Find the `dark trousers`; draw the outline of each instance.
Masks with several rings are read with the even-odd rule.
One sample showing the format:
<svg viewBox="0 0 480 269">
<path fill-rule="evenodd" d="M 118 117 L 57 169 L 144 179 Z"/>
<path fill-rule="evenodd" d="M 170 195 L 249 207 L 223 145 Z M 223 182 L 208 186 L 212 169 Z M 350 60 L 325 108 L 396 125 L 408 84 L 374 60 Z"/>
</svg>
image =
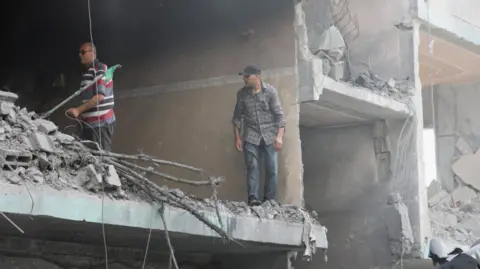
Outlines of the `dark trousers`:
<svg viewBox="0 0 480 269">
<path fill-rule="evenodd" d="M 80 131 L 80 138 L 83 140 L 89 140 L 98 143 L 101 148 L 106 151 L 111 151 L 112 135 L 113 137 L 115 126 L 115 122 L 101 127 L 97 127 L 91 128 L 84 126 L 83 127 Z"/>
<path fill-rule="evenodd" d="M 264 200 L 274 199 L 275 198 L 278 180 L 278 169 L 277 152 L 273 144 L 267 145 L 263 142 L 259 145 L 255 145 L 244 141 L 244 157 L 247 168 L 248 200 L 250 201 L 254 199 L 258 200 L 259 185 L 260 177 L 260 162 L 262 155 L 264 159 L 265 175 Z"/>
</svg>

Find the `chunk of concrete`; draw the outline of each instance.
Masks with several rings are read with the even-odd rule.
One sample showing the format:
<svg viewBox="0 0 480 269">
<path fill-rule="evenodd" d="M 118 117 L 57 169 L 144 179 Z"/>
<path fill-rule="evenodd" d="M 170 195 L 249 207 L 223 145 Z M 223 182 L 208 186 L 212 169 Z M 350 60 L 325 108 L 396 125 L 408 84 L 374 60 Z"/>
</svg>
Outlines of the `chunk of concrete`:
<svg viewBox="0 0 480 269">
<path fill-rule="evenodd" d="M 7 121 L 12 124 L 16 124 L 17 122 L 17 117 L 15 112 L 12 108 L 6 118 Z"/>
<path fill-rule="evenodd" d="M 121 186 L 121 182 L 117 172 L 114 166 L 113 165 L 109 165 L 108 168 L 107 175 L 105 178 L 106 183 L 110 186 L 118 188 L 122 187 Z"/>
<path fill-rule="evenodd" d="M 97 190 L 101 189 L 103 180 L 101 174 L 98 174 L 93 164 L 90 164 L 77 174 L 76 179 L 77 184 L 84 187 L 89 190 Z"/>
<path fill-rule="evenodd" d="M 4 102 L 0 102 L 0 115 L 4 116 L 9 114 L 13 109 L 14 108 L 14 104 L 12 103 Z"/>
<path fill-rule="evenodd" d="M 0 91 L 0 101 L 10 102 L 13 103 L 18 99 L 18 95 L 10 92 Z"/>
<path fill-rule="evenodd" d="M 464 203 L 471 201 L 473 198 L 477 197 L 477 193 L 472 189 L 467 186 L 460 186 L 452 192 L 452 197 L 453 201 L 457 206 Z"/>
<path fill-rule="evenodd" d="M 460 151 L 462 155 L 473 154 L 473 150 L 472 149 L 468 143 L 464 138 L 460 137 L 456 142 L 456 148 Z"/>
<path fill-rule="evenodd" d="M 427 197 L 430 199 L 436 196 L 441 190 L 441 184 L 436 180 L 432 180 L 427 189 Z"/>
<path fill-rule="evenodd" d="M 450 197 L 449 193 L 443 190 L 442 190 L 439 192 L 431 198 L 428 201 L 429 206 L 431 207 L 443 202 L 448 201 L 449 196 Z"/>
<path fill-rule="evenodd" d="M 452 169 L 455 174 L 466 184 L 471 186 L 478 191 L 480 191 L 480 155 L 474 154 L 469 154 L 463 156 L 452 164 Z"/>
<path fill-rule="evenodd" d="M 29 137 L 31 142 L 35 149 L 46 152 L 51 153 L 53 153 L 55 150 L 54 142 L 52 140 L 49 136 L 43 133 L 37 132 L 33 132 Z"/>
<path fill-rule="evenodd" d="M 45 134 L 50 135 L 54 134 L 58 129 L 58 128 L 53 122 L 46 120 L 42 119 L 38 119 L 34 121 L 37 126 L 38 130 L 39 131 Z"/>
<path fill-rule="evenodd" d="M 64 144 L 67 143 L 71 143 L 75 141 L 75 138 L 71 136 L 60 132 L 56 132 L 54 135 L 54 136 L 59 142 Z"/>
</svg>

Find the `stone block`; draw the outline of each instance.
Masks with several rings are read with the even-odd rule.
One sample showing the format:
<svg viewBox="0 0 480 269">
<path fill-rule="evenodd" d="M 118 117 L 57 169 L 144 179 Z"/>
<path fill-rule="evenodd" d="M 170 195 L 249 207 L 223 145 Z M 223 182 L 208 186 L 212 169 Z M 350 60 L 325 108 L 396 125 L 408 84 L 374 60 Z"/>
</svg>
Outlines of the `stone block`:
<svg viewBox="0 0 480 269">
<path fill-rule="evenodd" d="M 428 200 L 428 203 L 430 207 L 434 206 L 442 202 L 447 201 L 449 197 L 449 193 L 443 190 L 442 190 Z"/>
<path fill-rule="evenodd" d="M 13 103 L 18 99 L 18 95 L 10 92 L 0 91 L 0 101 L 10 102 Z"/>
<path fill-rule="evenodd" d="M 114 166 L 109 164 L 107 174 L 105 178 L 106 183 L 110 186 L 118 188 L 122 187 L 121 186 L 121 182 L 117 172 Z"/>
<path fill-rule="evenodd" d="M 20 167 L 29 167 L 31 164 L 32 157 L 31 153 L 24 151 L 12 149 L 0 148 L 0 168 L 3 170 L 9 170 L 16 169 Z"/>
<path fill-rule="evenodd" d="M 58 128 L 53 122 L 46 120 L 42 119 L 39 119 L 35 120 L 35 125 L 36 123 L 39 132 L 50 135 L 54 134 L 58 129 Z"/>
<path fill-rule="evenodd" d="M 12 103 L 4 102 L 0 102 L 0 115 L 4 116 L 9 114 L 14 107 L 14 104 Z"/>
<path fill-rule="evenodd" d="M 53 153 L 55 150 L 54 142 L 52 140 L 49 136 L 43 133 L 37 132 L 33 132 L 29 137 L 31 142 L 35 149 L 46 152 L 51 153 Z"/>
</svg>

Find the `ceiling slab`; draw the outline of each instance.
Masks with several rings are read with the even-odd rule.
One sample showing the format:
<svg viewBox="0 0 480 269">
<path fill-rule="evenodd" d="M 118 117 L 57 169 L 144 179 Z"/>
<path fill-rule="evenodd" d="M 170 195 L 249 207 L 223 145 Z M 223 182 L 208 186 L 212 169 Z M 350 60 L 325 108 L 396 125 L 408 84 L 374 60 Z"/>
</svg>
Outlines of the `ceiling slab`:
<svg viewBox="0 0 480 269">
<path fill-rule="evenodd" d="M 424 31 L 420 31 L 419 58 L 420 74 L 420 78 L 423 86 L 452 83 L 467 83 L 480 81 L 480 55 L 433 35 L 430 35 Z M 433 41 L 433 53 L 430 52 L 429 47 Z"/>
</svg>

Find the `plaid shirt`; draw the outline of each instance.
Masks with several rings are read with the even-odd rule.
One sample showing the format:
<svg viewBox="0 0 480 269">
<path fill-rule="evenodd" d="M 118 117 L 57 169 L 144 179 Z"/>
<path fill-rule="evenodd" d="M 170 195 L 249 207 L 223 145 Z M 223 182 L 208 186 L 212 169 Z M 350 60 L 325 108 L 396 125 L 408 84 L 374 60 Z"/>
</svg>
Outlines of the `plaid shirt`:
<svg viewBox="0 0 480 269">
<path fill-rule="evenodd" d="M 284 115 L 277 90 L 272 86 L 266 83 L 262 82 L 262 90 L 256 94 L 254 94 L 251 87 L 245 87 L 238 91 L 237 96 L 237 101 L 234 112 L 233 120 L 233 124 L 240 129 L 243 120 L 244 126 L 243 135 L 244 141 L 259 146 L 263 138 L 266 145 L 273 144 L 278 133 L 278 129 L 285 127 Z"/>
</svg>

